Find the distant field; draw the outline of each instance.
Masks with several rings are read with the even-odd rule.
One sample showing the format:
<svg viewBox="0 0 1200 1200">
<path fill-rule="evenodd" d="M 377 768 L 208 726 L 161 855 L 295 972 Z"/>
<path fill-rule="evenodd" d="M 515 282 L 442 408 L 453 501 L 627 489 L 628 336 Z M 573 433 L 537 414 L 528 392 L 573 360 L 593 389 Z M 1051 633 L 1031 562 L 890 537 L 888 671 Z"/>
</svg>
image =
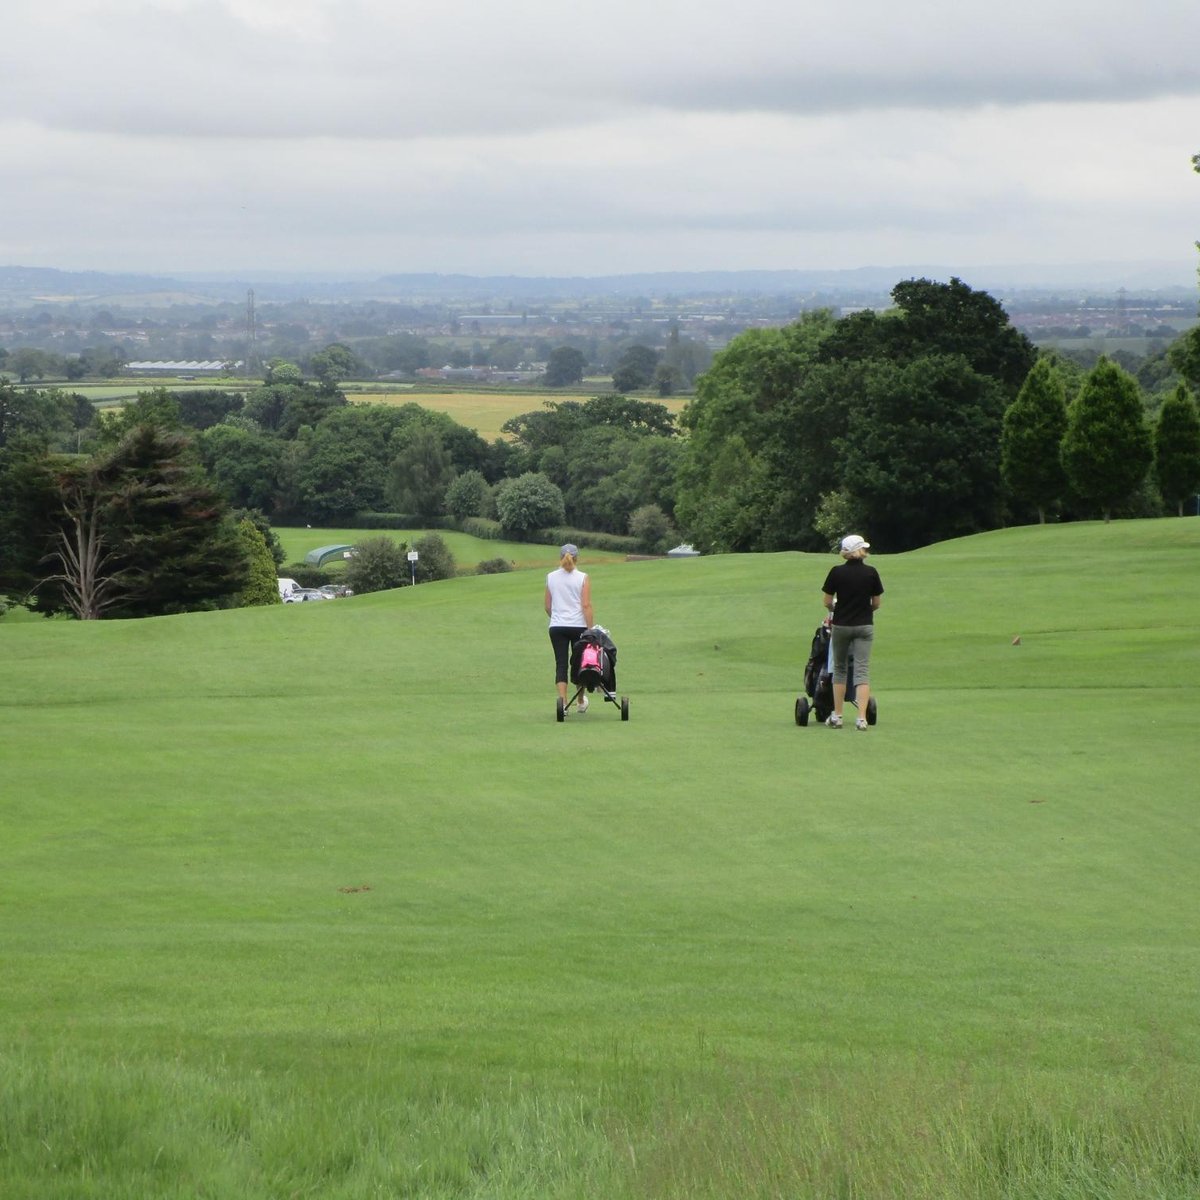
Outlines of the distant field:
<svg viewBox="0 0 1200 1200">
<path fill-rule="evenodd" d="M 374 391 L 376 385 L 350 383 L 344 388 L 348 399 L 353 404 L 381 404 L 395 406 L 413 403 L 432 411 L 445 413 L 458 423 L 477 432 L 487 441 L 502 437 L 502 425 L 512 417 L 540 409 L 548 402 L 585 401 L 595 395 L 609 392 L 612 386 L 606 381 L 596 381 L 595 388 L 569 392 L 538 389 L 527 391 L 422 391 L 421 385 L 390 384 Z M 69 385 L 69 390 L 85 397 L 99 406 L 117 405 L 133 400 L 139 393 L 160 387 L 172 392 L 206 389 L 246 391 L 258 385 L 258 381 L 199 380 L 184 382 L 139 379 L 115 384 Z M 681 413 L 689 397 L 672 397 L 664 399 L 653 398 L 654 402 L 662 403 L 675 415 Z"/>
<path fill-rule="evenodd" d="M 500 437 L 503 424 L 511 418 L 527 412 L 541 410 L 547 402 L 586 401 L 591 394 L 567 394 L 544 390 L 526 392 L 478 391 L 422 393 L 410 389 L 376 393 L 349 393 L 348 398 L 354 403 L 401 405 L 414 403 L 430 410 L 445 413 L 458 423 L 474 430 L 487 441 Z M 663 404 L 677 416 L 687 402 L 687 397 L 673 397 L 655 401 Z"/>
</svg>

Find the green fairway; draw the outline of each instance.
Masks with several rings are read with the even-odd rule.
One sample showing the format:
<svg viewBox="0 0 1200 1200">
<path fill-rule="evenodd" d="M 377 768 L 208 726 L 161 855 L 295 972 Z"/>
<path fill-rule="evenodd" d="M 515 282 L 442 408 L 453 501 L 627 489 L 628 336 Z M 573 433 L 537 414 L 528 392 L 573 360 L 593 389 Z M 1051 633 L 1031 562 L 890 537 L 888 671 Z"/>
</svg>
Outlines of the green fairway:
<svg viewBox="0 0 1200 1200">
<path fill-rule="evenodd" d="M 1200 519 L 1012 529 L 873 560 L 887 587 L 872 666 L 880 723 L 867 733 L 796 727 L 793 710 L 831 556 L 789 554 L 628 563 L 591 559 L 596 619 L 612 631 L 629 722 L 606 703 L 557 724 L 540 580 L 528 573 L 466 578 L 320 604 L 121 622 L 0 622 L 0 679 L 5 709 L 0 829 L 0 1195 L 4 1200 L 339 1197 L 515 1198 L 770 1197 L 1182 1200 L 1200 1195 L 1200 908 L 1196 904 L 1200 698 Z M 301 533 L 329 545 L 348 531 L 283 531 L 290 555 Z"/>
</svg>

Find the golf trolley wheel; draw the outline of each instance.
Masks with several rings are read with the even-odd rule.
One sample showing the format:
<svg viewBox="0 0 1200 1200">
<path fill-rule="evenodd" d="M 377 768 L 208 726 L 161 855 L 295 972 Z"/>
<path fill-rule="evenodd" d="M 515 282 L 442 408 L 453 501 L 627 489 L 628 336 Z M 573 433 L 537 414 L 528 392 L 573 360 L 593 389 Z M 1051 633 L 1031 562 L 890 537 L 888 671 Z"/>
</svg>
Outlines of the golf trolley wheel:
<svg viewBox="0 0 1200 1200">
<path fill-rule="evenodd" d="M 877 706 L 875 698 L 873 696 L 868 702 L 866 712 L 866 719 L 868 726 L 874 726 L 877 721 Z"/>
<path fill-rule="evenodd" d="M 561 723 L 565 721 L 565 717 L 566 713 L 564 700 L 560 697 L 556 700 L 556 720 Z"/>
<path fill-rule="evenodd" d="M 628 697 L 622 697 L 620 701 L 620 705 L 621 721 L 629 721 L 629 702 Z"/>
<path fill-rule="evenodd" d="M 797 725 L 803 727 L 807 727 L 810 708 L 806 698 L 801 697 L 796 700 L 795 707 L 795 720 Z"/>
</svg>

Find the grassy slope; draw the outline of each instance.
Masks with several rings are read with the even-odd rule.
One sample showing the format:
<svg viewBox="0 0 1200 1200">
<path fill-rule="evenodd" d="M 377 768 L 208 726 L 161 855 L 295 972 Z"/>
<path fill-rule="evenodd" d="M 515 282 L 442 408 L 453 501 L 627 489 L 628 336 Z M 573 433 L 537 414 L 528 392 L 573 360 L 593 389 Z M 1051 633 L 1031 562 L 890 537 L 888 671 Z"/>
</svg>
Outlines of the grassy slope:
<svg viewBox="0 0 1200 1200">
<path fill-rule="evenodd" d="M 111 624 L 0 624 L 5 715 L 0 1016 L 9 1063 L 1 1081 L 0 1192 L 7 1196 L 320 1195 L 995 1195 L 1192 1195 L 1200 1168 L 1195 1106 L 1200 912 L 1188 901 L 1200 845 L 1194 810 L 1200 659 L 1200 522 L 1162 521 L 1005 531 L 876 561 L 888 588 L 873 664 L 881 721 L 869 734 L 796 728 L 790 716 L 829 558 L 787 555 L 594 566 L 597 614 L 620 646 L 619 683 L 633 705 L 626 725 L 609 705 L 556 725 L 539 593 L 527 574 L 474 578 L 328 604 Z"/>
<path fill-rule="evenodd" d="M 384 536 L 410 543 L 425 533 L 433 532 L 443 539 L 453 555 L 459 570 L 472 570 L 479 562 L 500 557 L 509 560 L 516 569 L 540 568 L 551 571 L 557 564 L 557 546 L 483 539 L 453 530 L 378 530 L 277 527 L 275 531 L 284 547 L 287 563 L 302 562 L 309 551 L 333 545 L 356 543 L 367 538 Z M 609 552 L 588 550 L 584 547 L 586 555 L 591 562 L 623 561 L 625 555 Z M 326 568 L 337 569 L 340 560 L 335 559 L 325 564 Z"/>
</svg>

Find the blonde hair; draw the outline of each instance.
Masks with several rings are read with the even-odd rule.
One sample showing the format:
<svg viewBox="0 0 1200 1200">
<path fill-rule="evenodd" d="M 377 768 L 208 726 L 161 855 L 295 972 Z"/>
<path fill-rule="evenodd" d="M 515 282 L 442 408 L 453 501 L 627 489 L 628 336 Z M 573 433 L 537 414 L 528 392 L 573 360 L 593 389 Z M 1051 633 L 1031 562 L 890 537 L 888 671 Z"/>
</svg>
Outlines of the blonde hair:
<svg viewBox="0 0 1200 1200">
<path fill-rule="evenodd" d="M 563 554 L 560 559 L 560 567 L 569 571 L 574 570 L 577 563 L 577 557 L 569 554 Z"/>
<path fill-rule="evenodd" d="M 861 560 L 866 558 L 869 552 L 868 549 L 861 547 L 852 551 L 840 551 L 842 557 L 846 560 L 856 559 Z"/>
</svg>

